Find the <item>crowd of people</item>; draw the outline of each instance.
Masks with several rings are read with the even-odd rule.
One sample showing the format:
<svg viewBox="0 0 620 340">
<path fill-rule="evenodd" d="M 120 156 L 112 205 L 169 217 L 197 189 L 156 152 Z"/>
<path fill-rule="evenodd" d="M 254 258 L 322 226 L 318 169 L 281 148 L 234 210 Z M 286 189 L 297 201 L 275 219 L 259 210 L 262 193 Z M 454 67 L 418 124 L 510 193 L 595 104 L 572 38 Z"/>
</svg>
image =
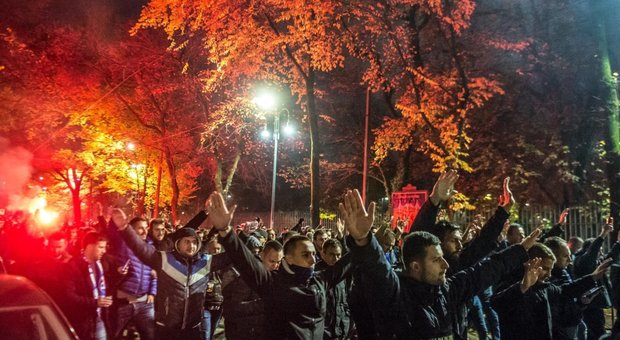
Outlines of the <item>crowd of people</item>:
<svg viewBox="0 0 620 340">
<path fill-rule="evenodd" d="M 557 224 L 547 231 L 536 229 L 526 237 L 522 225 L 508 221 L 514 200 L 506 178 L 497 211 L 485 222 L 477 217 L 465 230 L 447 220 L 436 220 L 439 212 L 453 194 L 458 175 L 455 170 L 441 173 L 430 195 L 406 233 L 407 221 L 396 221 L 395 227 L 375 221 L 375 203 L 365 207 L 357 190 L 348 191 L 339 207 L 342 220 L 335 229 L 305 227 L 303 221 L 283 232 L 265 228 L 259 220 L 233 226 L 234 207 L 228 207 L 221 193 L 212 193 L 203 210 L 185 225 L 171 232 L 162 219 L 128 218 L 121 209 L 114 209 L 109 219 L 100 216 L 97 223 L 78 232 L 57 232 L 46 238 L 27 237 L 27 221 L 18 216 L 0 230 L 0 254 L 10 273 L 26 276 L 46 291 L 57 302 L 81 339 L 125 339 L 134 331 L 143 339 L 212 339 L 216 328 L 223 323 L 226 339 L 467 339 L 472 328 L 480 339 L 583 339 L 620 338 L 620 322 L 606 332 L 604 310 L 620 301 L 620 281 L 607 270 L 620 254 L 620 238 L 603 254 L 604 241 L 614 229 L 611 217 L 602 225 L 599 236 L 593 239 L 563 238 L 568 211 L 563 211 Z"/>
</svg>

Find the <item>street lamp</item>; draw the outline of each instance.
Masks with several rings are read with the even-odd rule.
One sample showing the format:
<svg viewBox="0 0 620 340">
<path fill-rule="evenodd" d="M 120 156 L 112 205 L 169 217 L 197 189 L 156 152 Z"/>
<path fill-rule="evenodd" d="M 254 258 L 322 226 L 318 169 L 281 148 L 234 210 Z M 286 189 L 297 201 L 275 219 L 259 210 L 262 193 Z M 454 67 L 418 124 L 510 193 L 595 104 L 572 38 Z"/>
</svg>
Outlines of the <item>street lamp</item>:
<svg viewBox="0 0 620 340">
<path fill-rule="evenodd" d="M 277 170 L 278 149 L 280 136 L 280 113 L 283 111 L 287 111 L 287 122 L 284 128 L 284 133 L 291 136 L 295 131 L 293 126 L 290 123 L 288 119 L 288 110 L 286 109 L 277 112 L 277 105 L 278 103 L 276 95 L 264 88 L 253 100 L 257 107 L 266 112 L 270 112 L 274 113 L 274 125 L 273 130 L 274 152 L 273 160 L 272 181 L 271 200 L 270 215 L 270 228 L 274 228 L 275 197 Z M 270 137 L 270 133 L 265 124 L 265 127 L 261 133 L 261 136 L 266 139 Z"/>
</svg>

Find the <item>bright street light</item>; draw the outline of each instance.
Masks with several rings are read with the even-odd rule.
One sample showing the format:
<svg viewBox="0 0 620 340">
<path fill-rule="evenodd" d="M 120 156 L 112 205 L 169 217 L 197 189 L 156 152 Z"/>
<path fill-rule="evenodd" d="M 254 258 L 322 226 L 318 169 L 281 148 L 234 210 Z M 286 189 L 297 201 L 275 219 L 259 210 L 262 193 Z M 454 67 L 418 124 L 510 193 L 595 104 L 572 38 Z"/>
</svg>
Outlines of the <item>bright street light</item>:
<svg viewBox="0 0 620 340">
<path fill-rule="evenodd" d="M 266 111 L 272 111 L 276 109 L 277 105 L 277 97 L 270 89 L 265 89 L 260 91 L 253 101 L 261 110 Z"/>
<path fill-rule="evenodd" d="M 283 129 L 284 133 L 289 136 L 293 135 L 296 131 L 295 127 L 292 124 L 288 123 L 287 122 Z"/>
<path fill-rule="evenodd" d="M 263 139 L 267 139 L 270 138 L 271 134 L 267 128 L 266 128 L 261 131 L 261 136 Z"/>
</svg>

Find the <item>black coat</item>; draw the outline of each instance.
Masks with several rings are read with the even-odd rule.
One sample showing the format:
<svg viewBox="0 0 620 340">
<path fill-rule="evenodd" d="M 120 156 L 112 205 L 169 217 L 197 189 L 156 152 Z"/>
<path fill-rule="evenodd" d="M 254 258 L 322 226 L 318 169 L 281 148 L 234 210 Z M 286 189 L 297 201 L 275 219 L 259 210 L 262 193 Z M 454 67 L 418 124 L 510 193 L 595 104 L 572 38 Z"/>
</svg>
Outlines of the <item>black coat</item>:
<svg viewBox="0 0 620 340">
<path fill-rule="evenodd" d="M 598 236 L 592 243 L 588 249 L 583 249 L 579 252 L 575 254 L 574 269 L 575 277 L 579 278 L 588 275 L 593 272 L 602 261 L 608 258 L 616 258 L 620 252 L 620 243 L 614 242 L 612 247 L 606 255 L 599 257 L 600 251 L 604 241 L 604 239 Z M 606 308 L 611 306 L 611 300 L 609 292 L 611 289 L 611 284 L 606 276 L 604 276 L 601 283 L 604 288 L 603 292 L 596 297 L 594 299 L 585 309 Z"/>
<path fill-rule="evenodd" d="M 224 300 L 222 305 L 223 315 L 226 321 L 225 333 L 228 340 L 262 339 L 264 330 L 264 304 L 262 298 L 252 289 L 245 282 L 233 267 L 223 275 L 235 275 L 236 277 L 224 287 L 223 292 Z"/>
<path fill-rule="evenodd" d="M 480 235 L 464 246 L 463 250 L 458 258 L 446 258 L 450 266 L 447 272 L 447 276 L 451 276 L 461 270 L 472 266 L 489 255 L 498 248 L 498 238 L 509 215 L 503 208 L 498 207 L 495 213 L 485 224 L 481 230 Z M 433 206 L 429 199 L 427 200 L 416 217 L 412 227 L 412 231 L 427 231 L 437 235 L 435 228 L 434 229 L 438 207 Z M 466 302 L 457 307 L 452 323 L 452 327 L 455 339 L 467 339 L 468 321 L 469 308 Z"/>
<path fill-rule="evenodd" d="M 68 263 L 64 265 L 61 275 L 61 281 L 63 296 L 59 302 L 65 315 L 75 329 L 78 336 L 82 339 L 91 339 L 95 331 L 97 318 L 97 302 L 93 295 L 93 287 L 87 263 L 82 256 L 72 258 Z M 108 277 L 106 279 L 106 295 L 111 295 Z M 101 308 L 102 319 L 106 320 L 107 308 Z M 102 262 L 104 273 L 107 273 L 109 269 L 105 261 Z"/>
<path fill-rule="evenodd" d="M 523 294 L 520 290 L 520 283 L 516 283 L 507 289 L 496 294 L 492 299 L 492 305 L 499 317 L 502 339 L 511 340 L 538 340 L 553 339 L 553 327 L 555 323 L 552 317 L 551 305 L 556 304 L 563 299 L 569 299 L 578 297 L 596 284 L 591 275 L 568 284 L 560 286 L 548 282 L 536 284 Z"/>
<path fill-rule="evenodd" d="M 348 302 L 348 293 L 350 285 L 350 278 L 346 278 L 346 279 L 337 284 L 333 289 L 327 291 L 327 303 L 325 321 L 325 331 L 324 340 L 343 339 L 347 339 L 351 325 L 351 314 Z M 330 267 L 323 261 L 316 263 L 315 269 L 318 271 L 328 270 Z"/>
<path fill-rule="evenodd" d="M 310 339 L 319 340 L 324 338 L 325 318 L 327 302 L 327 292 L 332 289 L 346 277 L 351 268 L 347 254 L 337 262 L 335 266 L 325 271 L 315 272 L 307 282 L 299 283 L 294 274 L 288 272 L 284 260 L 278 271 L 269 272 L 241 241 L 234 232 L 230 232 L 226 237 L 220 238 L 220 242 L 224 247 L 234 266 L 240 273 L 245 282 L 262 297 L 265 305 L 265 319 L 269 321 L 265 323 L 265 339 L 285 340 L 290 339 Z"/>
<path fill-rule="evenodd" d="M 424 339 L 453 336 L 452 326 L 453 316 L 457 313 L 460 306 L 499 280 L 503 274 L 520 266 L 527 260 L 527 254 L 524 248 L 518 245 L 512 247 L 453 275 L 443 285 L 434 286 L 419 282 L 412 278 L 403 275 L 397 276 L 385 259 L 383 252 L 375 237 L 371 235 L 369 244 L 363 247 L 358 247 L 349 239 L 353 264 L 359 267 L 362 272 L 369 306 L 373 312 L 374 323 L 380 339 Z"/>
</svg>

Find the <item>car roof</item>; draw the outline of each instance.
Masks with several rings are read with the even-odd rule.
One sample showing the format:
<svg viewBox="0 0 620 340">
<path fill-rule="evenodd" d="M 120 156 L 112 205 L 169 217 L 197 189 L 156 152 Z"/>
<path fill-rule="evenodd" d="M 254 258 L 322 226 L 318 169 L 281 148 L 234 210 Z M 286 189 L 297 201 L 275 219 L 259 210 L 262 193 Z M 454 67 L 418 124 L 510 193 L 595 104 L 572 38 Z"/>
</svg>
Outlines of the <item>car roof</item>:
<svg viewBox="0 0 620 340">
<path fill-rule="evenodd" d="M 32 282 L 24 277 L 4 274 L 0 274 L 0 306 L 6 307 L 13 306 L 25 306 L 48 305 L 53 305 L 51 298 L 41 289 Z"/>
</svg>

